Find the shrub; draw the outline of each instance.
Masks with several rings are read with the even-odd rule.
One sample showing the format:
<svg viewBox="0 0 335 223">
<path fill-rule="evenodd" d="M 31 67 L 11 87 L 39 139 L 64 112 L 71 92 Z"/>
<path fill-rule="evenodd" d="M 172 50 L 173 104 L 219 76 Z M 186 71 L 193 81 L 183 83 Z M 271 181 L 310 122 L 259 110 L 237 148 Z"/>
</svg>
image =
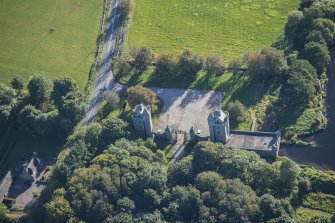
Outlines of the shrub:
<svg viewBox="0 0 335 223">
<path fill-rule="evenodd" d="M 330 57 L 329 51 L 326 45 L 321 45 L 320 43 L 314 42 L 308 42 L 304 47 L 303 53 L 302 53 L 304 58 L 308 60 L 314 66 L 320 76 L 325 70 L 330 61 L 331 58 Z"/>
<path fill-rule="evenodd" d="M 28 88 L 30 96 L 30 101 L 35 105 L 39 105 L 45 102 L 49 99 L 51 89 L 51 85 L 50 81 L 46 76 L 41 74 L 36 74 L 38 75 L 34 75 L 30 81 L 29 80 Z"/>
<path fill-rule="evenodd" d="M 158 110 L 158 101 L 156 96 L 154 92 L 147 88 L 142 87 L 137 85 L 138 86 L 128 88 L 127 93 L 127 100 L 130 106 L 134 108 L 137 105 L 141 103 L 142 103 L 145 105 L 149 105 L 151 109 L 151 112 L 154 113 Z"/>
<path fill-rule="evenodd" d="M 165 54 L 161 55 L 157 62 L 156 67 L 156 74 L 161 75 L 173 75 L 174 72 L 176 72 L 176 63 L 172 55 L 168 55 Z"/>
<path fill-rule="evenodd" d="M 23 76 L 18 75 L 14 75 L 14 76 L 11 81 L 11 85 L 13 89 L 20 90 L 22 90 L 24 87 L 25 83 L 23 78 L 21 77 Z"/>
<path fill-rule="evenodd" d="M 274 48 L 268 47 L 270 48 L 265 48 L 260 52 L 262 53 L 257 53 L 252 56 L 249 59 L 248 64 L 248 68 L 249 74 L 252 78 L 257 79 L 264 79 L 268 78 L 279 77 L 287 74 L 288 70 L 288 66 L 283 52 L 278 50 Z"/>
<path fill-rule="evenodd" d="M 132 68 L 128 61 L 124 59 L 119 58 L 114 65 L 114 67 L 116 67 L 118 69 L 116 75 L 117 78 L 121 78 L 126 76 L 129 75 L 132 69 Z"/>
<path fill-rule="evenodd" d="M 208 56 L 205 63 L 205 68 L 208 73 L 211 74 L 220 74 L 224 73 L 225 67 L 224 67 L 222 58 L 221 58 L 217 56 Z"/>
<path fill-rule="evenodd" d="M 190 50 L 185 50 L 180 57 L 178 65 L 180 73 L 184 75 L 190 76 L 194 76 L 197 72 L 201 70 L 203 66 L 203 59 L 200 57 L 196 55 Z"/>
<path fill-rule="evenodd" d="M 103 99 L 107 102 L 106 105 L 105 109 L 106 109 L 111 112 L 112 111 L 113 111 L 117 108 L 118 108 L 120 102 L 120 98 L 118 94 L 113 92 L 105 92 L 103 95 Z"/>
<path fill-rule="evenodd" d="M 230 120 L 235 123 L 240 123 L 246 120 L 245 110 L 246 110 L 244 105 L 240 102 L 239 101 L 235 101 L 227 104 L 227 110 L 229 113 Z"/>
<path fill-rule="evenodd" d="M 151 65 L 154 59 L 154 56 L 150 49 L 146 47 L 142 47 L 137 51 L 134 60 L 135 58 L 135 65 L 138 69 L 142 69 L 142 70 L 146 69 L 149 65 Z"/>
<path fill-rule="evenodd" d="M 120 3 L 120 9 L 121 15 L 124 19 L 128 18 L 130 14 L 133 10 L 134 8 L 134 4 L 133 0 L 121 0 Z"/>
</svg>

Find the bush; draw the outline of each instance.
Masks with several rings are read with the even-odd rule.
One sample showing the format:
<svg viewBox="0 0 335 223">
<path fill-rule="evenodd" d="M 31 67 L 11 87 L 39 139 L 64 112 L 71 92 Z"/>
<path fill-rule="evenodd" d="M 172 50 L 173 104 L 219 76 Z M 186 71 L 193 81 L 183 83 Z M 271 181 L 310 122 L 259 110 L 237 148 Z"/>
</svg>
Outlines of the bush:
<svg viewBox="0 0 335 223">
<path fill-rule="evenodd" d="M 116 73 L 116 77 L 120 79 L 121 78 L 126 76 L 129 75 L 132 69 L 132 68 L 128 61 L 124 59 L 119 58 L 114 65 L 114 67 L 118 69 Z"/>
<path fill-rule="evenodd" d="M 118 108 L 120 102 L 120 98 L 118 94 L 114 92 L 105 92 L 103 95 L 103 99 L 107 102 L 106 105 L 105 109 L 106 109 L 111 112 L 115 110 L 117 108 Z"/>
<path fill-rule="evenodd" d="M 323 73 L 325 70 L 330 61 L 331 58 L 330 57 L 329 51 L 326 45 L 321 45 L 320 43 L 314 42 L 308 42 L 304 47 L 303 53 L 302 53 L 304 58 L 308 60 L 314 66 L 317 71 L 317 72 L 319 75 Z"/>
<path fill-rule="evenodd" d="M 10 105 L 12 102 L 15 96 L 15 92 L 10 88 L 8 87 L 4 84 L 0 82 L 0 105 Z"/>
<path fill-rule="evenodd" d="M 287 81 L 288 85 L 288 91 L 289 91 L 287 96 L 289 101 L 291 101 L 299 106 L 305 107 L 309 103 L 316 93 L 318 82 L 317 78 L 316 71 L 312 65 L 306 60 L 297 60 L 290 66 L 290 75 Z M 290 100 L 292 99 L 292 95 L 294 95 L 295 100 Z"/>
<path fill-rule="evenodd" d="M 147 88 L 137 85 L 138 86 L 128 88 L 127 91 L 127 100 L 130 106 L 133 108 L 137 105 L 141 103 L 142 103 L 145 105 L 149 105 L 151 109 L 152 114 L 153 113 L 157 112 L 158 108 L 158 101 L 157 97 L 154 92 Z"/>
<path fill-rule="evenodd" d="M 156 74 L 161 75 L 173 75 L 176 71 L 176 63 L 172 55 L 168 55 L 164 54 L 162 55 L 161 55 L 157 62 L 156 67 Z"/>
<path fill-rule="evenodd" d="M 14 75 L 14 76 L 11 81 L 11 85 L 13 89 L 20 90 L 22 90 L 24 87 L 25 83 L 23 78 L 21 77 L 23 76 L 18 75 Z"/>
<path fill-rule="evenodd" d="M 240 73 L 240 70 L 243 64 L 240 60 L 234 60 L 230 62 L 228 66 L 228 70 L 231 70 L 232 71 L 234 75 L 236 75 Z"/>
<path fill-rule="evenodd" d="M 150 49 L 146 47 L 142 47 L 137 51 L 134 60 L 135 58 L 135 65 L 138 69 L 142 69 L 143 70 L 147 68 L 147 67 L 151 65 L 154 59 L 154 56 Z"/>
<path fill-rule="evenodd" d="M 49 99 L 51 89 L 51 85 L 50 81 L 47 76 L 40 74 L 36 74 L 38 75 L 34 75 L 30 81 L 29 80 L 28 88 L 30 96 L 30 100 L 33 104 L 34 105 L 40 105 L 45 102 Z"/>
<path fill-rule="evenodd" d="M 205 63 L 205 68 L 208 73 L 211 74 L 220 74 L 224 73 L 225 69 L 222 58 L 221 58 L 217 56 L 208 56 Z"/>
<path fill-rule="evenodd" d="M 181 74 L 186 75 L 186 77 L 190 77 L 189 76 L 193 77 L 196 73 L 202 69 L 203 65 L 203 59 L 200 57 L 196 55 L 190 50 L 185 50 L 182 54 L 179 59 L 178 67 Z"/>
<path fill-rule="evenodd" d="M 311 191 L 311 184 L 310 180 L 306 177 L 301 177 L 303 178 L 299 178 L 298 185 L 299 194 L 304 195 Z"/>
<path fill-rule="evenodd" d="M 242 103 L 238 101 L 234 101 L 227 104 L 227 110 L 229 113 L 230 120 L 234 123 L 240 123 L 246 120 L 245 107 Z"/>
<path fill-rule="evenodd" d="M 291 12 L 290 12 L 288 16 L 288 22 L 287 20 L 286 28 L 291 29 L 296 28 L 300 23 L 303 19 L 303 12 L 296 10 Z"/>
<path fill-rule="evenodd" d="M 288 66 L 283 52 L 278 50 L 274 48 L 268 47 L 270 48 L 265 48 L 260 52 L 262 53 L 257 53 L 252 56 L 249 59 L 248 64 L 248 68 L 249 74 L 252 78 L 257 79 L 264 79 L 268 78 L 279 77 L 287 74 L 288 70 Z"/>
<path fill-rule="evenodd" d="M 130 13 L 132 12 L 134 8 L 134 4 L 133 0 L 121 0 L 120 3 L 120 9 L 122 18 L 127 19 L 125 18 L 129 18 Z"/>
</svg>

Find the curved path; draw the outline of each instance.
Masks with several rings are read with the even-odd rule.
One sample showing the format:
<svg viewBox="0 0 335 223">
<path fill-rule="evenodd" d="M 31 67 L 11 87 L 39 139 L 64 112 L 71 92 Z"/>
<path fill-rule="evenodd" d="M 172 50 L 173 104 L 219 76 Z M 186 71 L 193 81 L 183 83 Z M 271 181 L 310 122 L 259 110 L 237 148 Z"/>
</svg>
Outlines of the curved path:
<svg viewBox="0 0 335 223">
<path fill-rule="evenodd" d="M 120 15 L 119 4 L 121 0 L 112 0 L 112 7 L 111 7 L 107 24 L 106 34 L 103 51 L 101 57 L 101 63 L 99 66 L 99 73 L 98 73 L 93 92 L 91 94 L 90 102 L 90 106 L 88 111 L 85 117 L 82 122 L 82 125 L 88 125 L 92 123 L 94 119 L 98 112 L 101 102 L 101 96 L 104 91 L 109 90 L 115 90 L 122 89 L 125 87 L 119 84 L 115 79 L 111 68 L 111 64 L 112 58 L 116 52 L 116 41 L 118 29 L 122 26 L 122 19 Z"/>
</svg>

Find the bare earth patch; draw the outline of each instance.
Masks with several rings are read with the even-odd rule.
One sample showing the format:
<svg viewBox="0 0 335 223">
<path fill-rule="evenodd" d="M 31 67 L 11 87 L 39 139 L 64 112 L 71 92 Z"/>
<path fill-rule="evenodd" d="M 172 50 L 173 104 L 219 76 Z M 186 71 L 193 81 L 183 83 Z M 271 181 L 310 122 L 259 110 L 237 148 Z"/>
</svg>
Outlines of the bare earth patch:
<svg viewBox="0 0 335 223">
<path fill-rule="evenodd" d="M 159 129 L 163 130 L 168 125 L 174 129 L 183 130 L 188 132 L 192 126 L 197 130 L 200 129 L 202 135 L 207 135 L 209 134 L 207 122 L 207 118 L 209 114 L 214 108 L 219 107 L 224 98 L 223 93 L 218 91 L 196 90 L 173 89 L 159 88 L 149 88 L 152 90 L 161 98 L 164 104 L 160 115 L 157 121 L 154 122 L 154 131 L 157 131 Z"/>
</svg>

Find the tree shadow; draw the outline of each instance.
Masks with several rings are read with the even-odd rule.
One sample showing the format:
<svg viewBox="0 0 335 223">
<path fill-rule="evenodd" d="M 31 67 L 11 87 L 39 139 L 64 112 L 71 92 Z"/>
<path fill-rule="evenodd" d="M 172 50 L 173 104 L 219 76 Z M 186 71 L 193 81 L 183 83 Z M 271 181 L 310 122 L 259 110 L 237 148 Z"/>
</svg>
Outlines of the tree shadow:
<svg viewBox="0 0 335 223">
<path fill-rule="evenodd" d="M 94 49 L 86 55 L 77 66 L 75 69 L 76 70 L 78 70 L 80 66 L 85 62 L 83 61 L 86 61 L 89 57 L 91 55 L 95 52 L 95 49 Z"/>
<path fill-rule="evenodd" d="M 39 47 L 42 43 L 48 36 L 54 32 L 51 28 L 40 40 L 29 52 L 29 54 L 36 50 L 38 46 Z"/>
<path fill-rule="evenodd" d="M 179 88 L 188 89 L 192 84 L 196 78 L 196 75 L 185 75 L 177 72 L 173 74 L 169 74 L 167 73 L 163 74 L 157 73 L 155 70 L 150 76 L 147 82 L 146 81 L 146 86 L 158 87 L 167 88 Z"/>
</svg>

